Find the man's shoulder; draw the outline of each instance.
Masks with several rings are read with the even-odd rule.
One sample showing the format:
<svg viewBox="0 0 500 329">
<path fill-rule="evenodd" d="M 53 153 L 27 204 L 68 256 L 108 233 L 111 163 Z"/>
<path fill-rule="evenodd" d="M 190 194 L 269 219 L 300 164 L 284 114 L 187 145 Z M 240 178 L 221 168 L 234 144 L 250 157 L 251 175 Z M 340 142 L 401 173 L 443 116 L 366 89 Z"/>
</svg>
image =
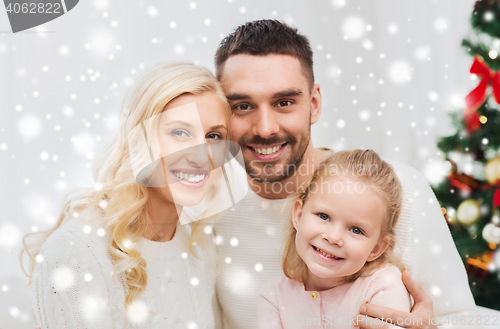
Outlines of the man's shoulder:
<svg viewBox="0 0 500 329">
<path fill-rule="evenodd" d="M 416 189 L 423 184 L 428 186 L 428 183 L 424 176 L 420 171 L 415 168 L 411 166 L 395 160 L 383 158 L 384 161 L 391 165 L 402 184 L 404 190 L 412 189 Z"/>
<path fill-rule="evenodd" d="M 413 167 L 407 164 L 391 159 L 383 158 L 384 161 L 391 165 L 398 175 L 402 175 L 409 176 L 415 179 L 423 174 L 420 171 Z"/>
</svg>

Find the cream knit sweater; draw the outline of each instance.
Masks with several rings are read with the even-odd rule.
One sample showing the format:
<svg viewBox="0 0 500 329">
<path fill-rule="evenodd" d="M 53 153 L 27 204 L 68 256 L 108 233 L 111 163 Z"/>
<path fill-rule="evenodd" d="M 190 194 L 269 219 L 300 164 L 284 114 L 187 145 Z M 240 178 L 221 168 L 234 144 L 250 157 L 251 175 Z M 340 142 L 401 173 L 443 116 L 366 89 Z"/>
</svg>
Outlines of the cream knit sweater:
<svg viewBox="0 0 500 329">
<path fill-rule="evenodd" d="M 283 210 L 286 205 L 286 199 L 269 200 L 261 197 L 250 189 L 246 197 L 232 208 L 225 212 L 215 227 L 218 254 L 222 261 L 221 271 L 217 278 L 217 294 L 222 310 L 224 329 L 257 329 L 257 316 L 256 307 L 260 289 L 268 281 L 283 274 L 281 267 L 283 228 L 284 214 Z M 445 314 L 476 309 L 469 287 L 465 270 L 435 196 L 422 175 L 416 170 L 406 165 L 392 161 L 387 161 L 392 165 L 401 181 L 404 192 L 403 209 L 396 228 L 396 250 L 402 257 L 403 262 L 410 273 L 433 299 L 434 312 L 441 322 Z M 240 180 L 246 180 L 245 173 L 240 171 Z"/>
<path fill-rule="evenodd" d="M 142 238 L 135 246 L 147 263 L 148 282 L 145 291 L 130 309 L 125 308 L 125 296 L 128 289 L 122 276 L 113 281 L 113 266 L 108 249 L 109 234 L 103 229 L 98 220 L 86 221 L 75 217 L 62 225 L 44 244 L 40 253 L 43 257 L 42 261 L 36 264 L 32 294 L 33 307 L 38 324 L 44 329 L 67 328 L 101 328 L 105 329 L 120 328 L 214 328 L 214 314 L 218 317 L 218 307 L 215 292 L 215 274 L 211 267 L 191 255 L 188 250 L 190 226 L 178 224 L 172 241 L 156 242 Z M 217 263 L 198 247 L 198 254 L 215 267 Z M 209 239 L 208 244 L 214 251 L 213 239 Z"/>
</svg>

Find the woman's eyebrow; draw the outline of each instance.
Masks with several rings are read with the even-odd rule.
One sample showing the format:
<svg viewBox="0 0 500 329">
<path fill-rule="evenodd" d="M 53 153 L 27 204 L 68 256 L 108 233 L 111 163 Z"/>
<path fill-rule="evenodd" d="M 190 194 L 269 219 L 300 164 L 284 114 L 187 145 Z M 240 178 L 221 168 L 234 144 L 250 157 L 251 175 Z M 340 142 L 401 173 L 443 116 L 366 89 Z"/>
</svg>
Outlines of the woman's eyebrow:
<svg viewBox="0 0 500 329">
<path fill-rule="evenodd" d="M 164 126 L 174 124 L 179 124 L 184 125 L 189 127 L 193 127 L 194 126 L 190 123 L 182 120 L 171 120 L 173 121 L 168 121 L 164 123 Z"/>
</svg>

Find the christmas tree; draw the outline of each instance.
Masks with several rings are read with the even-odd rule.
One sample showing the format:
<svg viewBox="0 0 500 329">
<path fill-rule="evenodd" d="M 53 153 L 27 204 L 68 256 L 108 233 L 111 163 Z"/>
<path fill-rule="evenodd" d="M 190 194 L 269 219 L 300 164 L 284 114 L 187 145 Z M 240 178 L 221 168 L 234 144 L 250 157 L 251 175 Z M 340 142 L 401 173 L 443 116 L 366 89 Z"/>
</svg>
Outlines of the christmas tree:
<svg viewBox="0 0 500 329">
<path fill-rule="evenodd" d="M 457 130 L 456 134 L 439 139 L 438 147 L 445 155 L 446 180 L 433 187 L 451 231 L 458 250 L 464 262 L 468 274 L 470 286 L 477 305 L 500 310 L 500 222 L 499 217 L 500 195 L 500 111 L 500 33 L 500 0 L 483 0 L 476 2 L 470 20 L 474 34 L 462 41 L 462 45 L 473 58 L 470 73 L 476 75 L 478 86 L 465 97 L 466 109 L 451 115 L 452 121 Z"/>
</svg>

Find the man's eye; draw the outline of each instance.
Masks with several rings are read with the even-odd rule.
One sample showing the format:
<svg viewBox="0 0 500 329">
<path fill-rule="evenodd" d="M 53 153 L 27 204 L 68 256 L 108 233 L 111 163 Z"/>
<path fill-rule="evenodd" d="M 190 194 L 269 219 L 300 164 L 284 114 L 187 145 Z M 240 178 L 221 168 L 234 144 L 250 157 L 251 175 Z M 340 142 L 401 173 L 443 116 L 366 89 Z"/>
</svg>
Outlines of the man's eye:
<svg viewBox="0 0 500 329">
<path fill-rule="evenodd" d="M 208 139 L 221 140 L 223 139 L 221 135 L 216 133 L 209 133 L 211 134 L 207 134 L 206 137 Z"/>
<path fill-rule="evenodd" d="M 357 235 L 362 234 L 363 234 L 363 232 L 360 228 L 356 227 L 352 227 L 354 228 L 351 228 L 351 232 L 352 232 Z"/>
<path fill-rule="evenodd" d="M 321 219 L 327 221 L 325 220 L 329 220 L 329 216 L 323 213 L 318 213 L 318 217 Z"/>
<path fill-rule="evenodd" d="M 282 101 L 277 104 L 280 107 L 286 107 L 291 105 L 293 103 L 289 101 Z"/>
<path fill-rule="evenodd" d="M 236 106 L 232 109 L 242 110 L 245 111 L 243 110 L 248 110 L 250 109 L 250 105 L 246 104 L 241 104 Z"/>
<path fill-rule="evenodd" d="M 187 131 L 179 129 L 175 130 L 173 130 L 170 134 L 176 137 L 189 137 L 189 133 Z"/>
</svg>

